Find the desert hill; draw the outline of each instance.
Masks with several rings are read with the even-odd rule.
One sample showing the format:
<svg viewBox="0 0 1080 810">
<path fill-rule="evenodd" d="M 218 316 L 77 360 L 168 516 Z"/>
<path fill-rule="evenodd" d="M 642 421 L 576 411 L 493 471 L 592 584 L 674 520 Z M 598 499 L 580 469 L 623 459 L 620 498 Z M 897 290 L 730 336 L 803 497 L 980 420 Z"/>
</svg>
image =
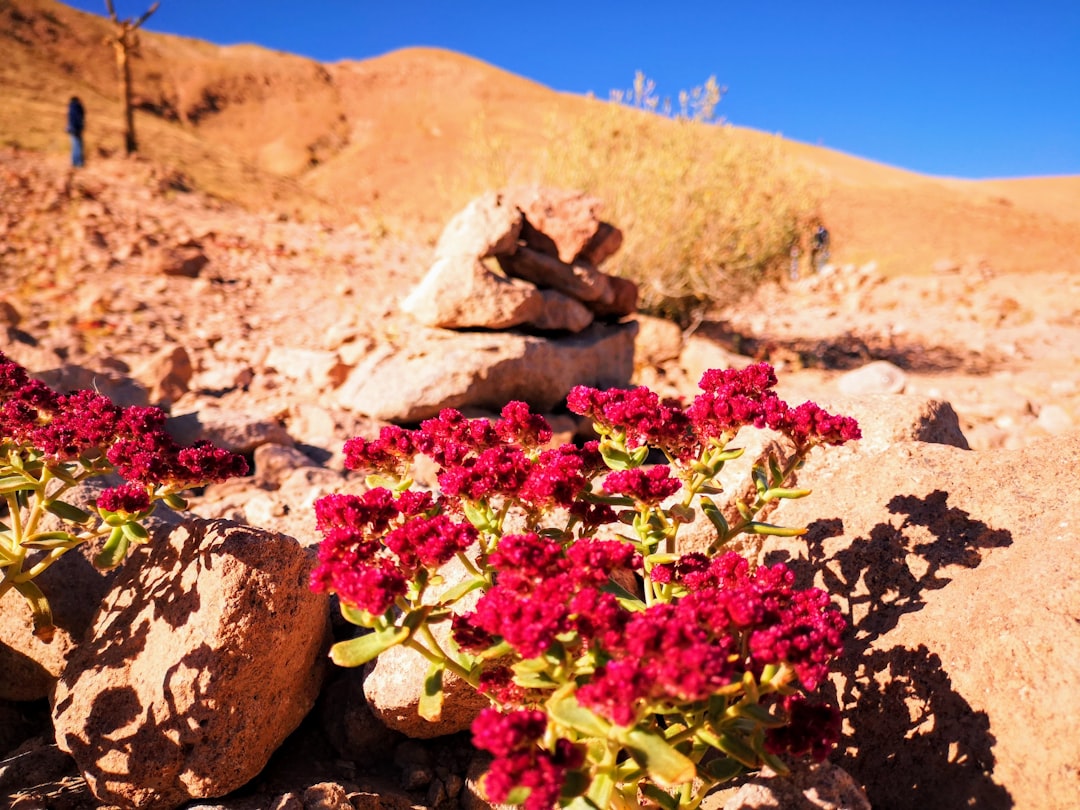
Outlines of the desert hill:
<svg viewBox="0 0 1080 810">
<path fill-rule="evenodd" d="M 406 49 L 370 59 L 327 64 L 250 45 L 220 46 L 181 37 L 141 32 L 141 56 L 133 63 L 140 155 L 185 174 L 196 188 L 252 208 L 414 229 L 429 237 L 460 203 L 463 190 L 485 172 L 494 153 L 527 180 L 530 165 L 546 136 L 599 101 L 559 93 L 466 56 L 433 49 Z M 874 261 L 889 274 L 928 272 L 936 262 L 989 266 L 997 271 L 1080 270 L 1080 177 L 969 181 L 924 176 L 822 148 L 785 140 L 780 146 L 821 178 L 823 213 L 833 235 L 833 259 L 840 264 Z M 64 102 L 71 93 L 81 94 L 89 109 L 87 143 L 92 155 L 117 153 L 121 143 L 119 106 L 107 20 L 48 0 L 10 0 L 0 5 L 0 39 L 6 57 L 0 65 L 0 143 L 60 155 L 67 149 L 63 128 Z M 761 141 L 775 136 L 734 127 L 740 137 Z"/>
</svg>

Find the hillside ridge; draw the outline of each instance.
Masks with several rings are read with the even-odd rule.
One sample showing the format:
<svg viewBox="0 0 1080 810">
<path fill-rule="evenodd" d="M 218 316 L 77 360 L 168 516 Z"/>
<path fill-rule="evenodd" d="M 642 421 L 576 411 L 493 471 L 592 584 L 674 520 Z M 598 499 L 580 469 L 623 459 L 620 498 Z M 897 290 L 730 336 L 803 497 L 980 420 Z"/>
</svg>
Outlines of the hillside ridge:
<svg viewBox="0 0 1080 810">
<path fill-rule="evenodd" d="M 568 122 L 602 101 L 559 92 L 466 55 L 431 47 L 404 48 L 367 59 L 323 63 L 255 45 L 220 45 L 173 35 L 142 31 L 140 55 L 133 65 L 140 156 L 184 174 L 196 188 L 255 210 L 269 209 L 290 215 L 347 221 L 374 219 L 430 237 L 454 211 L 452 189 L 477 158 L 470 148 L 478 133 L 507 152 L 504 159 L 524 166 L 544 145 L 539 121 Z M 927 176 L 813 145 L 782 139 L 784 150 L 820 176 L 824 193 L 823 214 L 833 234 L 834 261 L 859 264 L 874 261 L 891 273 L 923 273 L 944 262 L 987 264 L 1003 272 L 1045 269 L 1080 270 L 1080 176 L 977 181 Z M 67 152 L 62 110 L 69 94 L 80 94 L 88 106 L 87 145 L 91 155 L 117 154 L 122 140 L 113 59 L 105 40 L 110 22 L 51 0 L 8 0 L 0 4 L 0 39 L 8 56 L 0 66 L 0 144 L 62 156 Z M 733 126 L 742 137 L 758 140 L 778 136 Z"/>
</svg>

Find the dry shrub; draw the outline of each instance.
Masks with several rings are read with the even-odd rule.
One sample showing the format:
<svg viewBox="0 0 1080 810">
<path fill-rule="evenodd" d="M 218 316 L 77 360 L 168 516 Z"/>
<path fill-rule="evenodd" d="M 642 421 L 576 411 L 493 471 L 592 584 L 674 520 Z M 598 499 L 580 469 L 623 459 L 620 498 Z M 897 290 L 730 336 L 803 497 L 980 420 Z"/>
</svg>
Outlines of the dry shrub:
<svg viewBox="0 0 1080 810">
<path fill-rule="evenodd" d="M 652 84 L 639 73 L 631 90 L 613 94 L 613 103 L 596 102 L 568 122 L 547 121 L 547 147 L 527 167 L 510 158 L 506 143 L 486 143 L 488 157 L 479 159 L 488 188 L 527 181 L 587 191 L 605 201 L 604 217 L 624 231 L 625 244 L 605 268 L 640 284 L 642 309 L 687 324 L 714 303 L 736 301 L 767 278 L 777 277 L 789 266 L 791 249 L 817 217 L 819 200 L 810 175 L 786 158 L 780 137 L 737 129 L 712 119 L 722 91 L 711 78 L 703 87 L 679 94 L 679 111 L 668 115 L 673 105 L 657 97 Z"/>
</svg>

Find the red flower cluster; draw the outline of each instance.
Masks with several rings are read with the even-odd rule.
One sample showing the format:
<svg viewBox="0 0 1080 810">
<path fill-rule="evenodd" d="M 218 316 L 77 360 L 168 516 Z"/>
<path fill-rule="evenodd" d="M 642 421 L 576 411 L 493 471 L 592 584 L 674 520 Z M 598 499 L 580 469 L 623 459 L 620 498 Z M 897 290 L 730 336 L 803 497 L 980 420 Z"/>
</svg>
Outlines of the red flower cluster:
<svg viewBox="0 0 1080 810">
<path fill-rule="evenodd" d="M 730 437 L 741 427 L 751 425 L 761 428 L 767 427 L 787 435 L 800 450 L 815 444 L 839 444 L 859 438 L 861 434 L 855 419 L 830 415 L 814 403 L 808 402 L 793 408 L 779 398 L 773 390 L 777 382 L 773 368 L 764 362 L 741 369 L 711 370 L 704 374 L 699 384 L 703 393 L 697 396 L 687 410 L 687 414 L 701 439 Z"/>
<path fill-rule="evenodd" d="M 747 667 L 758 675 L 766 664 L 788 663 L 806 689 L 814 689 L 827 672 L 829 662 L 840 653 L 844 619 L 829 603 L 827 594 L 816 589 L 801 591 L 792 589 L 793 576 L 785 566 L 762 567 L 750 573 L 746 559 L 731 552 L 703 566 L 701 554 L 688 557 L 667 568 L 661 579 L 680 581 L 690 592 L 676 603 L 660 603 L 630 617 L 616 643 L 605 650 L 610 659 L 599 667 L 591 681 L 577 689 L 578 701 L 622 726 L 634 722 L 643 700 L 672 703 L 702 700 L 739 677 Z"/>
<path fill-rule="evenodd" d="M 810 704 L 803 695 L 793 694 L 782 698 L 781 706 L 788 719 L 786 725 L 766 730 L 765 750 L 775 755 L 808 756 L 819 762 L 827 758 L 840 739 L 842 727 L 842 719 L 838 710 L 829 704 Z"/>
<path fill-rule="evenodd" d="M 677 478 L 672 477 L 670 467 L 663 464 L 646 469 L 640 467 L 622 471 L 611 472 L 603 482 L 604 492 L 615 495 L 626 495 L 633 498 L 636 502 L 657 505 L 666 498 L 676 494 L 682 488 L 682 482 Z"/>
<path fill-rule="evenodd" d="M 505 536 L 487 561 L 497 574 L 496 585 L 481 597 L 474 611 L 454 623 L 455 638 L 461 647 L 475 651 L 486 649 L 498 639 L 505 640 L 526 659 L 544 655 L 559 634 L 575 630 L 580 644 L 588 645 L 596 641 L 607 643 L 623 632 L 628 614 L 620 608 L 613 595 L 599 590 L 616 570 L 641 568 L 642 560 L 631 544 L 619 541 L 579 540 L 566 548 L 558 542 L 534 534 Z"/>
<path fill-rule="evenodd" d="M 542 446 L 551 439 L 552 433 L 543 417 L 532 413 L 524 402 L 510 402 L 498 420 L 468 419 L 455 409 L 444 409 L 437 418 L 425 420 L 417 430 L 408 430 L 395 426 L 384 427 L 375 440 L 351 439 L 345 445 L 346 466 L 352 469 L 373 471 L 403 477 L 416 453 L 427 455 L 443 468 L 437 478 L 444 498 L 480 501 L 496 497 L 513 499 L 535 510 L 548 509 L 557 506 L 569 509 L 591 480 L 605 468 L 595 442 L 581 448 L 569 445 L 543 450 Z"/>
<path fill-rule="evenodd" d="M 316 527 L 325 537 L 318 550 L 319 563 L 311 574 L 312 588 L 337 593 L 342 600 L 378 616 L 385 613 L 397 597 L 405 594 L 408 582 L 420 568 L 436 568 L 470 546 L 478 536 L 472 524 L 454 522 L 448 517 L 437 513 L 437 507 L 430 494 L 407 491 L 396 497 L 386 488 L 375 488 L 361 495 L 331 494 L 315 502 Z"/>
<path fill-rule="evenodd" d="M 584 752 L 568 740 L 559 738 L 556 742 L 554 753 L 539 746 L 546 730 L 546 715 L 538 710 L 524 710 L 502 714 L 494 708 L 483 709 L 472 725 L 473 741 L 477 748 L 490 752 L 495 758 L 484 779 L 484 789 L 490 802 L 505 802 L 515 788 L 526 788 L 530 791 L 524 802 L 525 810 L 549 810 L 558 804 L 559 795 L 567 771 L 580 768 L 584 761 Z"/>
<path fill-rule="evenodd" d="M 106 397 L 88 390 L 59 395 L 40 382 L 29 378 L 24 369 L 0 353 L 0 436 L 4 441 L 35 448 L 59 463 L 81 460 L 92 462 L 103 455 L 122 477 L 139 484 L 172 486 L 178 488 L 202 485 L 247 473 L 247 463 L 243 457 L 203 441 L 189 448 L 178 445 L 165 429 L 166 415 L 161 409 L 139 407 L 119 408 Z"/>
<path fill-rule="evenodd" d="M 644 386 L 628 390 L 614 389 L 603 391 L 583 386 L 575 386 L 567 397 L 568 408 L 573 412 L 588 417 L 603 430 L 625 434 L 626 447 L 631 449 L 645 445 L 664 449 L 673 457 L 685 459 L 693 450 L 690 422 L 679 404 L 672 400 L 661 400 L 657 394 Z"/>
<path fill-rule="evenodd" d="M 848 417 L 832 416 L 811 401 L 793 408 L 779 398 L 773 390 L 777 382 L 774 370 L 765 362 L 740 369 L 710 370 L 704 374 L 699 384 L 702 391 L 685 411 L 672 401 L 661 401 L 656 394 L 643 387 L 627 391 L 618 390 L 602 391 L 581 386 L 574 388 L 568 397 L 568 406 L 573 412 L 589 417 L 605 431 L 625 434 L 628 449 L 648 445 L 662 449 L 673 458 L 684 459 L 697 455 L 704 444 L 713 439 L 726 442 L 743 426 L 767 427 L 788 435 L 800 450 L 815 444 L 838 444 L 859 438 L 860 434 L 856 421 Z"/>
<path fill-rule="evenodd" d="M 151 500 L 146 488 L 129 483 L 125 483 L 102 491 L 95 502 L 99 509 L 106 511 L 124 513 L 134 515 L 150 510 Z"/>
</svg>

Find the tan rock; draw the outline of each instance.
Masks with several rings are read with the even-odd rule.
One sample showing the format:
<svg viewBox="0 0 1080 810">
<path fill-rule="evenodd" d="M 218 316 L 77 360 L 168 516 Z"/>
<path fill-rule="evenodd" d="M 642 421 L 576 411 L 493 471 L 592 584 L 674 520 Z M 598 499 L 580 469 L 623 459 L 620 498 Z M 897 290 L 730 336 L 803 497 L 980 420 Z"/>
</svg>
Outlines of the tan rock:
<svg viewBox="0 0 1080 810">
<path fill-rule="evenodd" d="M 870 395 L 862 397 L 838 397 L 817 403 L 831 413 L 852 416 L 858 420 L 863 435 L 860 440 L 839 447 L 819 448 L 813 451 L 795 478 L 794 485 L 812 489 L 811 502 L 826 488 L 833 471 L 845 469 L 853 460 L 875 455 L 903 442 L 923 442 L 948 445 L 966 450 L 969 446 L 959 427 L 956 414 L 948 403 L 911 396 Z M 725 464 L 717 480 L 723 491 L 711 497 L 730 523 L 739 519 L 735 499 L 752 502 L 755 496 L 751 473 L 754 464 L 767 465 L 769 453 L 783 460 L 790 452 L 790 444 L 779 435 L 767 430 L 748 428 L 741 431 L 729 446 L 744 450 L 743 455 Z M 718 537 L 714 525 L 700 512 L 700 499 L 692 502 L 693 520 L 682 527 L 679 534 L 679 552 L 706 551 Z M 750 548 L 752 537 L 736 538 L 733 550 Z M 767 506 L 762 518 L 774 520 L 773 508 Z M 791 399 L 791 405 L 799 404 L 803 399 Z M 796 527 L 802 524 L 781 524 Z"/>
<path fill-rule="evenodd" d="M 189 445 L 199 440 L 208 440 L 220 447 L 239 453 L 251 453 L 259 446 L 265 444 L 290 445 L 294 443 L 285 429 L 277 420 L 255 416 L 249 413 L 228 408 L 208 407 L 195 412 L 180 414 L 169 419 L 166 428 L 176 441 L 183 445 Z"/>
<path fill-rule="evenodd" d="M 959 807 L 1071 808 L 1080 794 L 1080 745 L 1074 732 L 1080 724 L 1080 634 L 1080 582 L 1071 574 L 1080 564 L 1080 545 L 1076 541 L 1080 496 L 1075 487 L 1061 486 L 1060 470 L 1080 465 L 1080 437 L 1073 433 L 1014 451 L 971 452 L 936 444 L 904 443 L 833 466 L 809 480 L 816 493 L 806 500 L 783 502 L 772 517 L 777 523 L 810 526 L 804 539 L 768 539 L 765 560 L 787 559 L 802 579 L 826 587 L 853 623 L 834 685 L 847 723 L 839 763 L 864 785 L 873 806 L 900 808 Z M 1031 767 L 1032 751 L 1039 751 L 1039 768 Z"/>
<path fill-rule="evenodd" d="M 436 416 L 442 408 L 479 408 L 498 413 L 509 400 L 523 400 L 539 412 L 551 411 L 577 383 L 602 388 L 627 386 L 632 370 L 635 324 L 604 325 L 594 324 L 577 335 L 552 339 L 516 334 L 456 333 L 433 331 L 415 334 L 407 347 L 397 348 L 386 344 L 359 364 L 336 394 L 340 406 L 379 419 L 407 423 Z"/>
<path fill-rule="evenodd" d="M 638 332 L 635 344 L 635 369 L 647 366 L 656 366 L 678 357 L 682 349 L 683 333 L 679 326 L 672 321 L 644 314 L 639 314 L 634 317 L 638 325 Z"/>
<path fill-rule="evenodd" d="M 348 371 L 348 366 L 344 364 L 336 351 L 309 349 L 287 346 L 273 346 L 268 351 L 264 361 L 265 368 L 273 370 L 286 379 L 296 383 L 313 387 L 318 391 L 336 387 L 341 384 Z"/>
<path fill-rule="evenodd" d="M 492 191 L 474 199 L 451 219 L 444 228 L 436 245 L 435 254 L 436 258 L 461 257 L 482 259 L 515 252 L 524 217 L 516 204 L 503 193 Z"/>
<path fill-rule="evenodd" d="M 742 368 L 751 363 L 749 358 L 733 353 L 715 341 L 701 335 L 693 334 L 685 341 L 679 357 L 679 363 L 686 373 L 687 377 L 697 383 L 706 371 L 714 369 Z"/>
<path fill-rule="evenodd" d="M 186 349 L 181 346 L 165 346 L 135 370 L 134 376 L 148 387 L 150 402 L 167 408 L 189 390 L 194 372 L 192 361 Z"/>
<path fill-rule="evenodd" d="M 827 762 L 794 768 L 789 776 L 781 777 L 766 767 L 725 800 L 721 810 L 774 810 L 778 808 L 801 808 L 805 810 L 871 810 L 871 806 L 863 790 L 846 771 Z M 719 805 L 707 797 L 701 806 L 704 810 L 713 810 Z"/>
<path fill-rule="evenodd" d="M 58 744 L 74 757 L 96 796 L 104 802 L 142 808 L 174 808 L 191 799 L 223 796 L 249 781 L 311 708 L 319 689 L 328 631 L 328 598 L 307 588 L 311 559 L 292 538 L 221 521 L 198 521 L 173 533 L 168 544 L 159 544 L 121 567 L 111 601 L 102 609 L 84 643 L 72 655 L 56 690 L 53 714 Z"/>
<path fill-rule="evenodd" d="M 156 248 L 148 253 L 145 259 L 147 272 L 179 277 L 196 278 L 209 261 L 201 246 L 197 243 L 188 243 L 169 247 Z"/>
<path fill-rule="evenodd" d="M 402 302 L 401 309 L 426 326 L 451 329 L 473 328 L 506 329 L 528 323 L 542 315 L 545 301 L 539 290 L 532 284 L 512 280 L 491 271 L 475 257 L 456 255 L 437 258 L 425 277 Z"/>
<path fill-rule="evenodd" d="M 91 562 L 99 548 L 99 544 L 85 543 L 67 552 L 34 580 L 49 601 L 55 627 L 53 639 L 47 644 L 33 634 L 32 612 L 25 599 L 13 590 L 0 598 L 0 672 L 7 673 L 0 681 L 0 698 L 18 701 L 38 700 L 49 696 L 69 657 L 82 639 L 110 588 L 116 572 L 99 570 Z M 91 509 L 102 489 L 121 482 L 117 476 L 90 479 L 64 495 L 64 501 L 85 510 Z M 160 504 L 152 516 L 143 521 L 154 542 L 164 542 L 180 521 L 178 514 Z M 52 515 L 46 514 L 39 527 L 41 531 L 70 530 L 71 526 Z"/>
<path fill-rule="evenodd" d="M 857 369 L 848 372 L 839 378 L 837 386 L 841 393 L 850 395 L 871 394 L 902 394 L 906 385 L 906 374 L 895 365 L 887 361 L 880 360 L 871 362 Z"/>
<path fill-rule="evenodd" d="M 446 672 L 443 679 L 444 701 L 441 717 L 430 721 L 420 716 L 419 706 L 429 662 L 420 653 L 401 645 L 388 649 L 365 667 L 363 691 L 372 714 L 388 728 L 413 739 L 433 738 L 466 730 L 482 709 L 490 705 L 490 701 L 452 672 Z M 438 572 L 446 584 L 431 592 L 427 602 L 433 603 L 442 592 L 472 577 L 455 558 L 441 567 Z M 451 633 L 449 621 L 428 625 L 437 643 L 446 648 Z M 455 604 L 455 610 L 464 613 L 473 609 L 480 596 L 480 591 L 474 591 Z"/>
</svg>

